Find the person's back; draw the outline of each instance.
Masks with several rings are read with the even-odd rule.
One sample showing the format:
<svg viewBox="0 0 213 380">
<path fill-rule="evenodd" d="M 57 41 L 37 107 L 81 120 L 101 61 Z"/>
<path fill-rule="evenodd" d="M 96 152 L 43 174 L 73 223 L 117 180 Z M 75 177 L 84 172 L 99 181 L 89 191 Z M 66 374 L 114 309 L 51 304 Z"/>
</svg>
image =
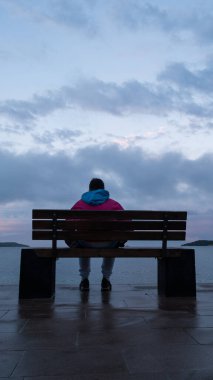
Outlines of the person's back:
<svg viewBox="0 0 213 380">
<path fill-rule="evenodd" d="M 115 200 L 110 198 L 109 192 L 105 188 L 104 183 L 101 179 L 97 178 L 93 178 L 90 182 L 89 187 L 89 191 L 83 193 L 81 199 L 74 204 L 71 209 L 74 210 L 118 210 L 116 211 L 123 210 L 123 207 Z M 115 259 L 113 258 L 103 258 L 102 269 L 103 278 L 101 286 L 102 290 L 111 290 L 111 285 L 109 279 L 111 275 Z M 80 269 L 79 270 L 82 280 L 80 284 L 80 290 L 89 290 L 89 282 L 88 278 L 90 273 L 90 258 L 79 258 Z M 98 247 L 103 248 L 110 247 L 114 248 L 119 246 L 119 242 L 95 242 L 77 241 L 77 247 L 87 247 L 91 248 Z M 66 242 L 71 248 L 73 243 Z M 76 245 L 76 241 L 74 244 Z"/>
</svg>

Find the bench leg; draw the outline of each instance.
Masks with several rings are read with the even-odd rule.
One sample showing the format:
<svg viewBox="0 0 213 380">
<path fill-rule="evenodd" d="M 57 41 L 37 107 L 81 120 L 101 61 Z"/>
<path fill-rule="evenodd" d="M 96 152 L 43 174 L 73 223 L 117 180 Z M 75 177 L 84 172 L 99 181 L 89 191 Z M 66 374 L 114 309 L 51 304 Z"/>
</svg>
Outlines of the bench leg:
<svg viewBox="0 0 213 380">
<path fill-rule="evenodd" d="M 36 255 L 33 249 L 22 249 L 21 254 L 20 276 L 19 289 L 19 299 L 47 298 L 51 298 L 54 297 L 55 291 L 55 276 L 56 260 L 53 258 L 41 258 Z"/>
<path fill-rule="evenodd" d="M 174 258 L 170 257 L 158 259 L 158 293 L 160 296 L 175 297 L 196 297 L 196 284 L 195 261 L 195 252 L 187 252 L 178 257 Z"/>
</svg>

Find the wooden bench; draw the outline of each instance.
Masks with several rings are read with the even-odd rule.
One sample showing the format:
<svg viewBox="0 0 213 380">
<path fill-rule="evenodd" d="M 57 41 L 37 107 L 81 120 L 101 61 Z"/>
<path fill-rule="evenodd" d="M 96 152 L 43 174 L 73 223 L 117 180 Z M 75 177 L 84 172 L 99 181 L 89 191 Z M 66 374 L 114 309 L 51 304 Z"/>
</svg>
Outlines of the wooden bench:
<svg viewBox="0 0 213 380">
<path fill-rule="evenodd" d="M 49 298 L 54 296 L 55 290 L 55 280 L 56 258 L 103 257 L 132 258 L 142 258 L 146 257 L 157 258 L 158 268 L 158 295 L 165 296 L 196 297 L 195 260 L 194 250 L 181 247 L 168 247 L 168 241 L 185 241 L 187 212 L 177 211 L 84 211 L 58 210 L 43 210 L 32 210 L 32 240 L 51 240 L 51 247 L 23 249 L 21 255 L 19 294 L 19 299 L 34 298 Z M 122 241 L 127 240 L 125 247 L 113 248 L 77 248 L 59 247 L 59 242 L 64 240 L 105 241 Z M 130 241 L 159 241 L 157 247 L 131 246 Z"/>
</svg>

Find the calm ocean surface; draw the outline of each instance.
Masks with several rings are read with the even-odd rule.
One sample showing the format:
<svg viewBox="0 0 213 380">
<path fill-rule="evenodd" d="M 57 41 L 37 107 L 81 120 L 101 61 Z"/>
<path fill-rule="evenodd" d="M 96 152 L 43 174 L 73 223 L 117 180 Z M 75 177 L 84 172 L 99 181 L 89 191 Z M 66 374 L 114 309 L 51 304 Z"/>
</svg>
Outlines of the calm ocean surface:
<svg viewBox="0 0 213 380">
<path fill-rule="evenodd" d="M 134 259 L 126 258 L 124 259 L 116 259 L 114 270 L 112 277 L 112 282 L 116 284 L 157 285 L 157 260 L 153 259 Z M 18 284 L 19 280 L 20 258 L 21 248 L 0 248 L 0 284 Z M 213 283 L 213 246 L 207 247 L 195 247 L 196 257 L 196 269 L 197 283 Z M 57 262 L 57 271 L 56 280 L 57 284 L 67 284 L 78 285 L 79 281 L 78 266 L 78 259 L 72 258 L 74 259 L 59 259 Z M 101 259 L 92 259 L 91 264 L 91 272 L 90 279 L 91 283 L 99 283 L 101 278 Z"/>
</svg>

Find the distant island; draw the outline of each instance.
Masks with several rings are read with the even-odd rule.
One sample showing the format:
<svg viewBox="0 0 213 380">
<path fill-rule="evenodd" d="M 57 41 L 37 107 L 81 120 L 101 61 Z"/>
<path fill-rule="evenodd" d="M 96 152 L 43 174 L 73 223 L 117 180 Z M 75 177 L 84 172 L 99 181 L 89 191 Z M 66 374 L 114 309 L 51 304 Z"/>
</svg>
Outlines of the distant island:
<svg viewBox="0 0 213 380">
<path fill-rule="evenodd" d="M 0 247 L 28 247 L 28 245 L 16 243 L 17 242 L 0 242 Z"/>
<path fill-rule="evenodd" d="M 188 243 L 183 244 L 183 246 L 212 246 L 213 244 L 213 240 L 199 240 L 195 241 Z"/>
</svg>

